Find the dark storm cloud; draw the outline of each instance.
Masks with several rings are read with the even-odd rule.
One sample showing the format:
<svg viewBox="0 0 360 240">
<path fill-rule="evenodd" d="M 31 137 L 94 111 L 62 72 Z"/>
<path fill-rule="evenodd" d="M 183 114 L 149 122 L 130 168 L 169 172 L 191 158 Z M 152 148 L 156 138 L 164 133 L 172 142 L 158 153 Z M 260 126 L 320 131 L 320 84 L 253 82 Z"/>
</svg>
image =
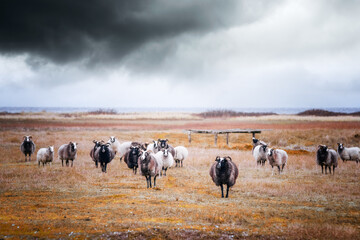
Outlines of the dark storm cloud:
<svg viewBox="0 0 360 240">
<path fill-rule="evenodd" d="M 211 31 L 218 28 L 226 27 L 239 21 L 251 21 L 252 16 L 242 15 L 237 16 L 240 5 L 238 1 L 207 1 L 203 0 L 197 1 L 133 0 L 88 0 L 84 1 L 64 0 L 5 0 L 0 2 L 0 54 L 14 55 L 27 53 L 31 57 L 40 58 L 51 61 L 57 64 L 62 64 L 81 60 L 87 63 L 97 63 L 121 60 L 131 52 L 150 41 L 160 41 L 165 38 L 171 38 L 183 33 L 191 33 Z M 37 60 L 29 60 L 28 64 L 36 68 L 42 63 Z"/>
</svg>

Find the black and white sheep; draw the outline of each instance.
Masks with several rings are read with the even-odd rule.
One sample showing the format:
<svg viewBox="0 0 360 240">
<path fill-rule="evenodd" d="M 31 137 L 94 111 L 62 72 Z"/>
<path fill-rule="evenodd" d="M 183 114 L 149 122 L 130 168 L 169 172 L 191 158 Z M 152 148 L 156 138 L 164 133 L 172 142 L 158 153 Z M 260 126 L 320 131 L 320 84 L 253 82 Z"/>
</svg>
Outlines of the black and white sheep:
<svg viewBox="0 0 360 240">
<path fill-rule="evenodd" d="M 147 184 L 147 188 L 152 188 L 152 182 L 151 178 L 153 177 L 154 187 L 156 187 L 156 180 L 157 176 L 159 176 L 162 170 L 163 164 L 161 160 L 156 158 L 152 152 L 148 150 L 149 151 L 142 151 L 141 155 L 138 160 L 138 163 L 140 170 L 141 175 L 145 176 Z"/>
<path fill-rule="evenodd" d="M 125 153 L 124 157 L 124 161 L 131 170 L 132 168 L 135 175 L 137 173 L 138 163 L 138 159 L 141 154 L 141 151 L 140 146 L 136 145 L 137 146 L 133 146 L 131 145 L 129 150 Z"/>
<path fill-rule="evenodd" d="M 254 136 L 252 139 L 252 146 L 253 144 L 252 152 L 253 152 L 256 146 L 261 145 L 269 145 L 263 141 L 259 139 L 256 139 Z"/>
<path fill-rule="evenodd" d="M 317 152 L 317 156 L 316 160 L 317 164 L 321 166 L 322 172 L 323 173 L 324 173 L 323 169 L 325 165 L 325 174 L 327 174 L 327 169 L 328 167 L 331 175 L 331 167 L 333 167 L 333 174 L 335 174 L 335 169 L 338 165 L 338 159 L 336 151 L 332 149 L 330 149 L 325 145 L 319 145 L 318 148 Z"/>
<path fill-rule="evenodd" d="M 162 170 L 160 174 L 162 175 L 164 171 L 164 176 L 166 176 L 166 172 L 168 168 L 172 167 L 172 166 L 174 163 L 174 159 L 172 155 L 170 154 L 169 150 L 165 148 L 155 154 L 154 155 L 157 160 L 162 162 L 163 164 Z M 148 150 L 149 152 L 152 150 Z"/>
<path fill-rule="evenodd" d="M 270 148 L 269 150 L 268 148 L 267 156 L 270 166 L 271 164 L 272 170 L 272 176 L 274 173 L 274 166 L 278 167 L 279 175 L 283 171 L 284 167 L 287 163 L 288 157 L 287 153 L 283 150 L 279 149 L 274 149 Z"/>
<path fill-rule="evenodd" d="M 34 142 L 32 140 L 32 136 L 24 136 L 23 142 L 22 143 L 20 147 L 21 152 L 25 155 L 25 163 L 27 160 L 27 155 L 29 156 L 28 159 L 28 161 L 31 161 L 31 155 L 35 152 L 36 146 Z"/>
<path fill-rule="evenodd" d="M 54 146 L 49 146 L 46 148 L 40 148 L 37 153 L 37 158 L 39 168 L 41 163 L 42 163 L 43 167 L 48 163 L 51 164 L 53 162 L 54 158 Z"/>
<path fill-rule="evenodd" d="M 158 151 L 158 142 L 154 140 L 153 141 L 153 142 L 147 145 L 146 150 L 151 150 L 155 155 Z"/>
<path fill-rule="evenodd" d="M 93 141 L 94 145 L 95 144 L 93 148 L 92 148 L 90 152 L 90 156 L 95 163 L 96 168 L 98 168 L 98 161 L 99 163 L 98 155 L 95 155 L 97 149 L 101 146 L 101 142 L 94 140 Z"/>
<path fill-rule="evenodd" d="M 358 147 L 349 147 L 348 149 L 346 146 L 345 148 L 343 143 L 337 143 L 338 145 L 338 151 L 339 157 L 344 161 L 342 162 L 349 161 L 356 161 L 357 164 L 360 160 L 360 148 Z"/>
<path fill-rule="evenodd" d="M 179 167 L 180 167 L 180 163 L 181 163 L 181 167 L 183 167 L 183 160 L 185 160 L 188 156 L 188 152 L 187 148 L 186 148 L 182 146 L 178 146 L 174 148 L 175 150 L 174 161 L 175 159 L 176 165 L 175 167 L 177 167 L 179 163 Z"/>
<path fill-rule="evenodd" d="M 174 147 L 173 147 L 167 143 L 170 141 L 167 139 L 158 139 L 158 151 L 159 151 L 166 148 L 166 149 L 170 150 L 168 151 L 173 155 L 171 156 L 175 156 L 175 151 Z"/>
<path fill-rule="evenodd" d="M 253 156 L 257 163 L 257 165 L 261 165 L 264 166 L 267 159 L 267 145 L 257 145 L 253 150 Z"/>
<path fill-rule="evenodd" d="M 236 165 L 229 156 L 225 157 L 216 156 L 215 163 L 211 166 L 210 171 L 209 173 L 213 181 L 216 185 L 221 187 L 221 189 L 222 199 L 224 196 L 223 189 L 223 185 L 226 184 L 227 186 L 226 198 L 228 198 L 229 188 L 233 186 L 236 182 L 236 180 L 238 176 L 238 169 Z"/>
<path fill-rule="evenodd" d="M 111 162 L 115 156 L 115 154 L 111 148 L 110 145 L 110 143 L 104 143 L 100 145 L 100 147 L 96 150 L 95 155 L 98 156 L 99 161 L 102 171 L 102 172 L 106 173 L 107 168 L 107 164 Z"/>
<path fill-rule="evenodd" d="M 69 162 L 71 159 L 71 167 L 73 167 L 73 161 L 76 159 L 77 155 L 77 145 L 79 145 L 75 142 L 70 142 L 67 144 L 62 144 L 58 150 L 58 157 L 62 162 L 62 166 L 64 166 L 63 162 L 65 159 L 66 163 L 66 166 L 69 166 Z"/>
</svg>

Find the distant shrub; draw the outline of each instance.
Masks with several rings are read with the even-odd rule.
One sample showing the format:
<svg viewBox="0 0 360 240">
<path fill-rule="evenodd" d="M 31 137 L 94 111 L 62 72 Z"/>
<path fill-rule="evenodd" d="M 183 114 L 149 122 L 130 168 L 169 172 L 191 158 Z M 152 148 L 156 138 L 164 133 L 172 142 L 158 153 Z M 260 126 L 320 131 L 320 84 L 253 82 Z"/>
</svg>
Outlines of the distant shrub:
<svg viewBox="0 0 360 240">
<path fill-rule="evenodd" d="M 252 116 L 262 116 L 273 115 L 277 115 L 276 113 L 270 112 L 238 112 L 231 110 L 223 110 L 219 109 L 221 110 L 212 110 L 204 112 L 197 114 L 199 116 L 205 118 L 222 118 L 233 117 Z"/>
<path fill-rule="evenodd" d="M 99 115 L 112 115 L 117 114 L 117 111 L 113 109 L 107 109 L 99 108 L 101 109 L 96 109 L 98 110 L 88 112 L 88 114 Z"/>
<path fill-rule="evenodd" d="M 303 116 L 360 116 L 360 112 L 347 113 L 337 112 L 329 111 L 321 109 L 311 109 L 299 113 L 296 115 Z"/>
</svg>

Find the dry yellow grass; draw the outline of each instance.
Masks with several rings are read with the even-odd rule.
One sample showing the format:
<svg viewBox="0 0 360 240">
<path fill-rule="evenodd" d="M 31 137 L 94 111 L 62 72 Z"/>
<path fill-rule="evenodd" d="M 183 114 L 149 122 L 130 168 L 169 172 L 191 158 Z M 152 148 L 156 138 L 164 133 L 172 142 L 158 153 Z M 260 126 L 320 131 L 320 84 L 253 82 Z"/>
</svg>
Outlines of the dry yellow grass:
<svg viewBox="0 0 360 240">
<path fill-rule="evenodd" d="M 16 238 L 32 237 L 41 238 L 109 238 L 161 238 L 165 239 L 194 238 L 219 239 L 243 238 L 332 239 L 359 239 L 360 233 L 360 167 L 353 163 L 339 163 L 335 176 L 320 174 L 321 170 L 315 164 L 315 153 L 298 151 L 301 147 L 310 151 L 319 143 L 334 145 L 337 139 L 356 142 L 357 129 L 309 129 L 305 130 L 291 129 L 268 131 L 259 136 L 277 147 L 293 149 L 283 175 L 271 176 L 271 168 L 267 163 L 265 167 L 257 167 L 251 155 L 250 135 L 235 134 L 230 136 L 230 148 L 225 145 L 225 136 L 219 136 L 218 148 L 213 147 L 213 136 L 194 134 L 191 147 L 187 142 L 187 135 L 178 130 L 168 131 L 124 131 L 116 129 L 102 128 L 89 130 L 81 128 L 37 129 L 4 128 L 0 133 L 0 239 L 8 236 Z M 115 135 L 122 141 L 128 140 L 145 141 L 160 138 L 169 138 L 173 145 L 183 145 L 188 147 L 190 155 L 184 163 L 184 168 L 173 168 L 168 171 L 168 176 L 158 179 L 156 189 L 146 189 L 145 178 L 135 174 L 116 158 L 108 165 L 108 173 L 103 174 L 100 169 L 96 169 L 89 156 L 93 138 L 107 140 L 110 135 Z M 55 144 L 56 151 L 61 144 L 71 141 L 79 142 L 78 159 L 74 161 L 74 168 L 61 167 L 60 161 L 56 159 L 53 165 L 39 168 L 34 160 L 26 164 L 19 148 L 23 135 L 32 134 L 38 148 Z M 210 167 L 217 155 L 230 155 L 239 168 L 239 177 L 236 184 L 230 191 L 230 198 L 220 199 L 220 189 L 213 184 L 208 173 Z"/>
</svg>

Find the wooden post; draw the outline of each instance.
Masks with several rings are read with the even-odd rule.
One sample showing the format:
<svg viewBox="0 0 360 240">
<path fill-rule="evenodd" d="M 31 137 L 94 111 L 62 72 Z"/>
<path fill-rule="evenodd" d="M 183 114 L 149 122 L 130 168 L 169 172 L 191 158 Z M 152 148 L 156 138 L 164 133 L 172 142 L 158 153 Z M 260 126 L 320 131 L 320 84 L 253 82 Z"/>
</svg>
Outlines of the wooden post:
<svg viewBox="0 0 360 240">
<path fill-rule="evenodd" d="M 228 147 L 229 145 L 229 133 L 226 133 L 226 141 Z"/>
<path fill-rule="evenodd" d="M 188 131 L 188 139 L 190 145 L 191 143 L 191 131 Z"/>
<path fill-rule="evenodd" d="M 255 139 L 255 132 L 252 132 L 252 135 Z"/>
<path fill-rule="evenodd" d="M 215 137 L 214 142 L 215 146 L 217 146 L 217 140 L 218 134 L 216 132 L 214 136 Z"/>
</svg>

